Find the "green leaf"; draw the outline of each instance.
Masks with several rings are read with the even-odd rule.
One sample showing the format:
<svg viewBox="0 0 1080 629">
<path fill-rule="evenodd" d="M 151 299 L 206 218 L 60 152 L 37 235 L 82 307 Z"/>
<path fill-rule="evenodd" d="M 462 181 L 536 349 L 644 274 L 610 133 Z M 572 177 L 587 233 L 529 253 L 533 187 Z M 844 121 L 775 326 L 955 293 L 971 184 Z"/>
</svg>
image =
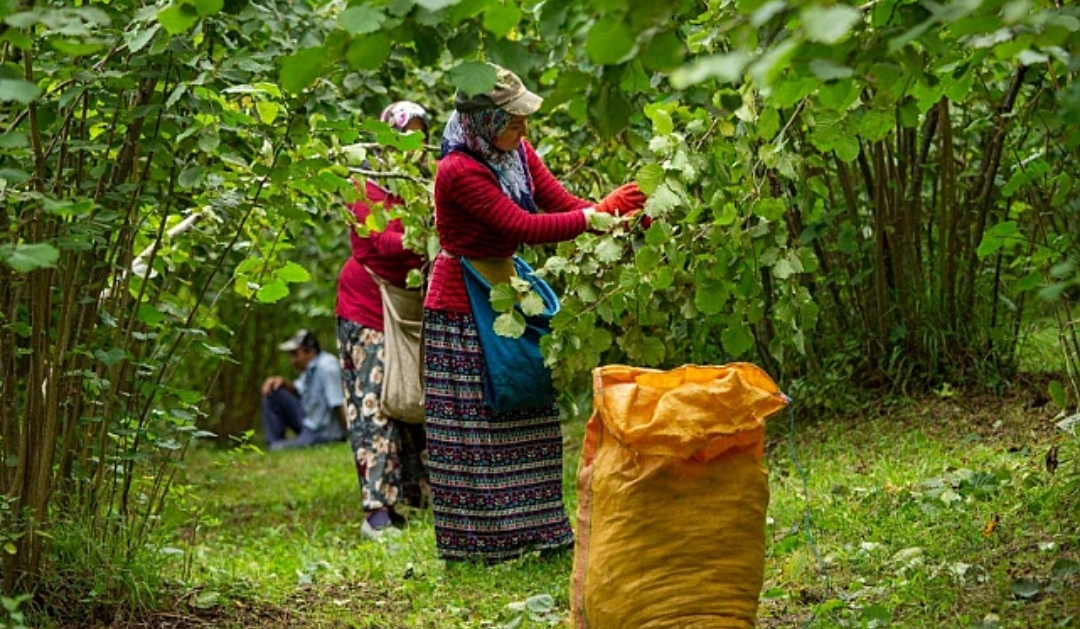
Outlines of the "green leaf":
<svg viewBox="0 0 1080 629">
<path fill-rule="evenodd" d="M 844 134 L 837 137 L 836 143 L 834 148 L 838 157 L 846 163 L 852 163 L 859 155 L 861 148 L 857 137 L 849 134 Z"/>
<path fill-rule="evenodd" d="M 520 306 L 523 314 L 527 316 L 536 316 L 545 312 L 546 308 L 543 300 L 539 294 L 534 291 L 530 291 L 521 299 Z"/>
<path fill-rule="evenodd" d="M 485 45 L 489 61 L 507 68 L 521 76 L 529 75 L 538 67 L 542 66 L 545 62 L 544 58 L 533 53 L 530 47 L 521 41 L 516 41 L 508 39 L 501 39 L 489 38 Z"/>
<path fill-rule="evenodd" d="M 279 75 L 279 82 L 282 88 L 293 94 L 298 94 L 313 83 L 320 75 L 323 69 L 325 51 L 321 46 L 303 49 L 282 59 Z"/>
<path fill-rule="evenodd" d="M 547 259 L 544 264 L 544 269 L 556 274 L 575 273 L 573 264 L 566 258 L 562 256 L 555 255 L 548 258 Z"/>
<path fill-rule="evenodd" d="M 1048 386 L 1048 393 L 1054 405 L 1060 409 L 1067 409 L 1068 399 L 1067 391 L 1061 382 L 1057 380 L 1052 380 Z"/>
<path fill-rule="evenodd" d="M 153 304 L 147 303 L 139 304 L 137 315 L 139 321 L 147 325 L 154 326 L 162 322 L 165 317 Z"/>
<path fill-rule="evenodd" d="M 635 264 L 639 273 L 645 275 L 658 267 L 661 259 L 661 255 L 659 251 L 652 247 L 647 246 L 640 249 L 635 256 Z"/>
<path fill-rule="evenodd" d="M 274 102 L 266 101 L 260 101 L 256 103 L 256 109 L 260 119 L 265 124 L 271 125 L 276 119 L 280 110 L 280 105 Z"/>
<path fill-rule="evenodd" d="M 85 199 L 81 200 L 69 199 L 58 200 L 44 199 L 43 204 L 44 210 L 50 214 L 67 218 L 86 217 L 94 210 L 95 204 L 92 199 Z"/>
<path fill-rule="evenodd" d="M 199 16 L 206 17 L 219 13 L 223 8 L 224 3 L 223 0 L 191 0 L 195 5 Z"/>
<path fill-rule="evenodd" d="M 205 169 L 202 165 L 196 164 L 192 164 L 184 169 L 177 178 L 177 182 L 181 188 L 188 189 L 194 188 L 202 182 L 205 176 Z"/>
<path fill-rule="evenodd" d="M 805 37 L 810 41 L 828 44 L 834 44 L 844 39 L 855 24 L 862 20 L 862 13 L 855 7 L 839 4 L 826 7 L 815 5 L 808 7 L 802 14 L 802 26 Z"/>
<path fill-rule="evenodd" d="M 92 54 L 104 48 L 104 44 L 88 42 L 83 42 L 53 38 L 49 42 L 52 47 L 58 51 L 74 57 L 85 56 Z"/>
<path fill-rule="evenodd" d="M 1065 558 L 1059 558 L 1053 565 L 1051 569 L 1051 577 L 1057 580 L 1064 580 L 1080 573 L 1080 565 L 1077 561 Z"/>
<path fill-rule="evenodd" d="M 209 130 L 207 130 L 200 134 L 198 141 L 199 148 L 205 153 L 213 154 L 220 145 L 220 138 L 217 133 Z"/>
<path fill-rule="evenodd" d="M 211 609 L 218 606 L 220 603 L 220 595 L 218 592 L 211 590 L 206 590 L 201 592 L 195 597 L 194 602 L 195 607 L 202 609 Z"/>
<path fill-rule="evenodd" d="M 645 69 L 652 71 L 669 72 L 679 67 L 682 63 L 687 53 L 686 47 L 675 31 L 667 31 L 652 38 L 638 57 Z"/>
<path fill-rule="evenodd" d="M 22 50 L 30 50 L 33 46 L 33 41 L 23 32 L 12 27 L 0 36 L 0 43 L 8 42 L 13 46 Z"/>
<path fill-rule="evenodd" d="M 189 29 L 196 24 L 199 18 L 199 11 L 196 6 L 188 2 L 182 0 L 159 11 L 157 15 L 158 22 L 163 26 L 170 35 L 177 35 Z"/>
<path fill-rule="evenodd" d="M 518 301 L 518 293 L 509 283 L 501 283 L 492 287 L 489 297 L 489 300 L 494 310 L 498 312 L 509 312 Z"/>
<path fill-rule="evenodd" d="M 668 135 L 674 132 L 674 122 L 670 114 L 663 105 L 657 104 L 646 105 L 644 111 L 647 117 L 653 123 L 654 131 L 654 135 Z"/>
<path fill-rule="evenodd" d="M 715 315 L 722 311 L 729 297 L 729 290 L 727 285 L 724 281 L 713 278 L 700 278 L 695 282 L 694 303 L 700 313 L 707 315 Z"/>
<path fill-rule="evenodd" d="M 276 280 L 262 286 L 256 293 L 256 299 L 262 303 L 275 303 L 289 295 L 289 289 L 286 283 L 281 280 Z"/>
<path fill-rule="evenodd" d="M 866 629 L 880 629 L 888 626 L 892 623 L 893 617 L 892 613 L 887 609 L 880 605 L 870 605 L 862 609 L 861 616 L 862 627 Z"/>
<path fill-rule="evenodd" d="M 499 38 L 504 38 L 517 26 L 521 19 L 523 14 L 514 0 L 504 0 L 504 2 L 490 6 L 483 14 L 483 28 Z"/>
<path fill-rule="evenodd" d="M 984 258 L 1002 249 L 1012 236 L 1018 233 L 1017 221 L 1003 221 L 993 226 L 985 232 L 976 252 L 979 258 Z"/>
<path fill-rule="evenodd" d="M 616 217 L 610 214 L 602 213 L 595 213 L 590 220 L 590 224 L 593 229 L 602 232 L 608 232 L 614 228 L 618 220 Z"/>
<path fill-rule="evenodd" d="M 823 111 L 818 113 L 815 117 L 814 125 L 811 134 L 811 141 L 816 148 L 821 151 L 825 151 L 832 150 L 841 136 L 843 118 L 840 114 L 829 111 Z"/>
<path fill-rule="evenodd" d="M 1038 583 L 1030 579 L 1018 579 L 1011 584 L 1011 590 L 1014 595 L 1020 598 L 1027 599 L 1033 599 L 1040 593 L 1041 589 Z"/>
<path fill-rule="evenodd" d="M 353 35 L 360 35 L 377 32 L 387 19 L 382 10 L 368 4 L 362 4 L 350 8 L 342 12 L 338 17 L 338 23 L 344 30 Z"/>
<path fill-rule="evenodd" d="M 760 216 L 770 221 L 775 222 L 781 220 L 784 216 L 787 210 L 787 205 L 783 198 L 760 198 L 753 205 L 752 212 L 756 215 Z"/>
<path fill-rule="evenodd" d="M 24 104 L 28 104 L 39 97 L 43 91 L 34 83 L 20 79 L 14 79 L 0 78 L 0 102 L 15 101 Z"/>
<path fill-rule="evenodd" d="M 928 19 L 897 37 L 889 41 L 889 52 L 893 54 L 920 37 L 936 25 L 936 21 L 932 19 Z"/>
<path fill-rule="evenodd" d="M 510 312 L 504 313 L 498 316 L 495 321 L 493 327 L 496 334 L 509 338 L 519 338 L 525 331 L 526 327 L 526 323 L 522 314 L 515 309 Z"/>
<path fill-rule="evenodd" d="M 763 111 L 758 119 L 758 125 L 760 136 L 766 140 L 771 140 L 779 130 L 780 126 L 780 121 L 778 109 L 772 107 L 768 107 Z"/>
<path fill-rule="evenodd" d="M 4 245 L 0 246 L 0 258 L 17 272 L 26 273 L 41 268 L 54 267 L 59 257 L 59 251 L 50 244 L 42 243 L 24 244 Z"/>
<path fill-rule="evenodd" d="M 619 89 L 623 92 L 631 94 L 646 92 L 651 89 L 650 77 L 645 73 L 642 63 L 638 59 L 626 66 L 619 84 Z"/>
<path fill-rule="evenodd" d="M 671 77 L 672 85 L 678 89 L 683 89 L 712 78 L 716 79 L 723 83 L 739 83 L 748 64 L 751 60 L 750 54 L 742 50 L 736 50 L 729 53 L 713 55 L 698 59 L 678 70 Z"/>
<path fill-rule="evenodd" d="M 622 255 L 622 245 L 612 237 L 608 236 L 603 238 L 597 247 L 595 252 L 597 260 L 603 263 L 612 263 L 621 259 Z"/>
<path fill-rule="evenodd" d="M 528 611 L 538 614 L 545 614 L 550 612 L 554 609 L 555 603 L 553 597 L 547 594 L 530 596 L 525 602 L 525 606 Z"/>
<path fill-rule="evenodd" d="M 674 209 L 680 205 L 682 201 L 680 197 L 671 187 L 667 182 L 659 185 L 646 202 L 644 209 L 647 216 L 654 218 L 661 217 Z"/>
<path fill-rule="evenodd" d="M 656 366 L 663 362 L 666 354 L 666 349 L 662 340 L 656 337 L 649 337 L 644 339 L 642 346 L 642 360 L 644 365 L 649 366 Z"/>
<path fill-rule="evenodd" d="M 773 275 L 779 279 L 786 279 L 797 272 L 790 261 L 786 259 L 779 259 L 772 269 Z"/>
<path fill-rule="evenodd" d="M 619 16 L 610 15 L 600 19 L 590 28 L 585 46 L 585 50 L 591 60 L 598 65 L 612 65 L 620 62 L 634 48 L 635 38 L 630 28 Z"/>
<path fill-rule="evenodd" d="M 285 266 L 274 271 L 274 277 L 287 283 L 293 283 L 306 282 L 311 280 L 311 275 L 305 268 L 294 262 L 289 261 Z"/>
<path fill-rule="evenodd" d="M 657 269 L 651 276 L 650 283 L 655 290 L 663 290 L 671 286 L 674 282 L 674 271 L 669 267 L 665 266 Z"/>
<path fill-rule="evenodd" d="M 489 64 L 477 61 L 466 61 L 456 66 L 448 73 L 447 78 L 450 84 L 465 94 L 471 97 L 485 92 L 494 87 L 497 81 L 497 76 L 495 68 Z"/>
<path fill-rule="evenodd" d="M 798 50 L 801 43 L 797 38 L 788 38 L 773 46 L 750 65 L 749 72 L 754 81 L 763 86 L 772 86 L 778 83 L 782 83 L 781 77 L 790 66 L 793 58 Z"/>
<path fill-rule="evenodd" d="M 809 65 L 812 72 L 819 78 L 826 81 L 841 79 L 846 79 L 853 76 L 854 72 L 851 68 L 838 65 L 826 59 L 815 59 Z"/>
<path fill-rule="evenodd" d="M 854 80 L 841 80 L 821 87 L 818 93 L 818 100 L 824 106 L 837 112 L 842 112 L 848 109 L 855 101 L 859 95 L 859 87 Z M 838 122 L 838 118 L 831 119 Z"/>
<path fill-rule="evenodd" d="M 112 367 L 124 360 L 127 356 L 126 352 L 121 348 L 115 347 L 107 351 L 107 352 L 100 349 L 94 350 L 94 356 L 108 367 Z"/>
<path fill-rule="evenodd" d="M 753 348 L 755 338 L 745 323 L 740 325 L 729 327 L 724 330 L 721 335 L 721 340 L 725 350 L 732 358 L 736 358 L 744 354 Z"/>
<path fill-rule="evenodd" d="M 433 12 L 459 4 L 463 0 L 414 0 L 415 4 L 429 11 Z"/>
<path fill-rule="evenodd" d="M 648 195 L 653 195 L 656 191 L 658 187 L 665 179 L 665 173 L 662 167 L 658 164 L 650 163 L 639 169 L 635 179 L 638 184 L 641 191 Z"/>
<path fill-rule="evenodd" d="M 4 149 L 25 148 L 30 146 L 29 137 L 27 133 L 20 131 L 8 131 L 10 132 L 0 134 L 0 149 Z"/>
<path fill-rule="evenodd" d="M 18 184 L 26 182 L 31 178 L 30 174 L 24 171 L 10 168 L 0 168 L 0 181 L 5 181 L 10 184 Z"/>
<path fill-rule="evenodd" d="M 1022 277 L 1017 281 L 1016 286 L 1019 291 L 1030 291 L 1037 287 L 1041 284 L 1043 277 L 1041 273 L 1036 271 L 1032 271 Z"/>
<path fill-rule="evenodd" d="M 859 134 L 866 139 L 872 142 L 876 142 L 885 139 L 896 125 L 895 112 L 891 109 L 887 111 L 883 110 L 875 109 L 864 113 L 859 124 Z"/>
<path fill-rule="evenodd" d="M 160 30 L 160 26 L 155 24 L 146 29 L 125 32 L 125 39 L 128 50 L 132 53 L 136 53 L 143 49 L 148 44 L 152 41 L 157 32 Z"/>
<path fill-rule="evenodd" d="M 822 85 L 820 81 L 813 77 L 802 77 L 802 78 L 784 81 L 774 87 L 770 99 L 774 105 L 784 108 L 789 107 L 793 105 L 812 93 Z"/>
<path fill-rule="evenodd" d="M 609 349 L 613 343 L 613 335 L 606 328 L 597 327 L 593 331 L 588 343 L 592 349 L 597 352 L 603 352 Z"/>
<path fill-rule="evenodd" d="M 598 98 L 594 99 L 589 110 L 591 121 L 603 137 L 610 138 L 625 129 L 633 112 L 630 104 L 620 90 L 616 86 L 606 85 L 600 90 Z"/>
</svg>

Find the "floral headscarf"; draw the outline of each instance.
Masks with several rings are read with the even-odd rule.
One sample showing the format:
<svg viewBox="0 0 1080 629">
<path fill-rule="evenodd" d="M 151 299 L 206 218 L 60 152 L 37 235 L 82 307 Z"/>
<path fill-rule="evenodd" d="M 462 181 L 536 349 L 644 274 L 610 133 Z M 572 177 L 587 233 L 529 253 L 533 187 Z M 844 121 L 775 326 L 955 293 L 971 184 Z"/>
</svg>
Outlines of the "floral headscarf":
<svg viewBox="0 0 1080 629">
<path fill-rule="evenodd" d="M 531 177 L 524 156 L 524 150 L 502 151 L 494 146 L 494 141 L 509 125 L 513 119 L 512 115 L 498 108 L 465 112 L 454 112 L 444 130 L 441 146 L 442 157 L 456 151 L 464 152 L 484 165 L 495 174 L 503 192 L 522 208 L 531 213 L 535 213 L 537 209 L 531 193 Z"/>
<path fill-rule="evenodd" d="M 411 120 L 418 118 L 424 123 L 425 129 L 429 127 L 429 118 L 427 112 L 422 106 L 410 101 L 399 101 L 390 105 L 383 110 L 380 116 L 381 121 L 392 125 L 401 133 Z"/>
</svg>

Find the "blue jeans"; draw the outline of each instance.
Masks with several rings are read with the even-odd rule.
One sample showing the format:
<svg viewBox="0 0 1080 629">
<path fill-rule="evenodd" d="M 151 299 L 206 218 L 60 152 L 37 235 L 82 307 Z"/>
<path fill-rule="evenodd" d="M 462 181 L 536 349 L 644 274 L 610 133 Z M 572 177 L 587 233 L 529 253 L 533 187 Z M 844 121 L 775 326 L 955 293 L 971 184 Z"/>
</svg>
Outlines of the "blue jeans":
<svg viewBox="0 0 1080 629">
<path fill-rule="evenodd" d="M 262 398 L 263 431 L 269 450 L 275 450 L 309 446 L 330 441 L 303 425 L 304 413 L 298 396 L 284 387 L 280 387 Z M 290 439 L 286 438 L 287 431 L 291 429 L 297 435 Z"/>
</svg>

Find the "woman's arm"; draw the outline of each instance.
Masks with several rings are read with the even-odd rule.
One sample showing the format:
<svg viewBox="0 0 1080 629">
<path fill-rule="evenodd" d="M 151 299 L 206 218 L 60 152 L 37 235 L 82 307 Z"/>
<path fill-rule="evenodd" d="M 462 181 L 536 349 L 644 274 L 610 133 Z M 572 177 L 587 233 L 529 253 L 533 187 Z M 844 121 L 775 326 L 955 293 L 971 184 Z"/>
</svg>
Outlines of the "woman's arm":
<svg viewBox="0 0 1080 629">
<path fill-rule="evenodd" d="M 400 254 L 405 251 L 403 243 L 404 228 L 399 220 L 390 221 L 383 231 L 370 231 L 366 237 L 360 236 L 367 239 L 379 255 L 387 256 Z M 378 188 L 369 183 L 366 190 L 370 202 L 382 205 L 388 210 L 391 206 L 399 204 L 394 197 L 384 193 Z M 364 224 L 371 213 L 370 205 L 363 201 L 358 201 L 348 206 L 359 224 Z"/>
<path fill-rule="evenodd" d="M 528 167 L 535 187 L 534 196 L 537 206 L 546 212 L 551 213 L 566 212 L 592 206 L 592 202 L 578 198 L 568 192 L 547 168 L 531 146 L 525 142 L 525 153 L 528 163 Z"/>
<path fill-rule="evenodd" d="M 389 223 L 383 231 L 379 232 L 371 231 L 368 237 L 377 253 L 384 256 L 389 256 L 401 254 L 406 251 L 403 243 L 404 229 L 399 219 Z"/>
</svg>

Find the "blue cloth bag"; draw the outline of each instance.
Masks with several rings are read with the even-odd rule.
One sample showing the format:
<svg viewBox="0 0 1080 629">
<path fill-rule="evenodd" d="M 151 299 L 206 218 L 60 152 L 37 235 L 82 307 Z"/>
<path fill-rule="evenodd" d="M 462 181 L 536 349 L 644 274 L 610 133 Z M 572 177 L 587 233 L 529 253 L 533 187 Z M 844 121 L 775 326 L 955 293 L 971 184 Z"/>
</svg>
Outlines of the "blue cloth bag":
<svg viewBox="0 0 1080 629">
<path fill-rule="evenodd" d="M 556 400 L 551 372 L 544 364 L 540 349 L 540 339 L 550 332 L 550 320 L 559 311 L 560 305 L 558 297 L 547 283 L 536 275 L 528 264 L 515 255 L 513 262 L 517 276 L 528 282 L 544 303 L 545 311 L 537 316 L 525 316 L 526 328 L 522 336 L 515 339 L 498 335 L 494 330 L 494 322 L 498 315 L 490 303 L 491 284 L 464 257 L 460 260 L 471 307 L 477 326 L 479 339 L 485 360 L 484 379 L 484 403 L 496 413 L 546 406 Z M 520 305 L 514 305 L 520 313 Z"/>
</svg>

